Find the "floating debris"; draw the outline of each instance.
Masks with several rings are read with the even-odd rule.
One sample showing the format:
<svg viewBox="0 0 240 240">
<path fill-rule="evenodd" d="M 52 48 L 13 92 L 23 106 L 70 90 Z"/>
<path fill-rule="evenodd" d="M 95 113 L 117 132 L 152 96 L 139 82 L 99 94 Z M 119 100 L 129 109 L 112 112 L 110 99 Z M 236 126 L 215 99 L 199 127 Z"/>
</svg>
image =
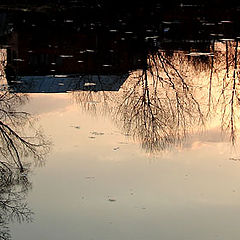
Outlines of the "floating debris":
<svg viewBox="0 0 240 240">
<path fill-rule="evenodd" d="M 90 132 L 91 134 L 96 135 L 104 135 L 104 133 L 102 132 Z"/>
<path fill-rule="evenodd" d="M 67 75 L 54 75 L 55 78 L 67 78 L 69 76 Z"/>
<path fill-rule="evenodd" d="M 115 200 L 117 199 L 109 198 L 108 201 L 113 202 L 117 201 Z"/>
<path fill-rule="evenodd" d="M 86 52 L 93 53 L 95 52 L 95 50 L 89 49 L 87 49 Z"/>
<path fill-rule="evenodd" d="M 19 80 L 14 80 L 16 81 L 12 81 L 12 83 L 22 84 L 23 82 Z"/>
<path fill-rule="evenodd" d="M 69 126 L 76 129 L 80 129 L 80 126 Z"/>
<path fill-rule="evenodd" d="M 19 62 L 23 62 L 25 60 L 23 59 L 15 58 L 17 59 L 13 59 L 13 61 Z"/>
<path fill-rule="evenodd" d="M 73 20 L 69 19 L 68 19 L 63 22 L 67 23 L 73 23 Z"/>
<path fill-rule="evenodd" d="M 120 149 L 120 147 L 116 147 L 112 149 L 115 150 L 115 151 Z"/>
<path fill-rule="evenodd" d="M 207 22 L 203 22 L 202 25 L 205 26 L 215 26 L 215 23 Z"/>
<path fill-rule="evenodd" d="M 192 52 L 185 55 L 189 56 L 215 56 L 211 53 L 207 52 Z"/>
<path fill-rule="evenodd" d="M 84 178 L 88 179 L 95 179 L 95 177 L 93 176 L 88 176 Z"/>
<path fill-rule="evenodd" d="M 105 64 L 101 66 L 105 67 L 112 67 L 112 65 L 110 64 Z"/>
<path fill-rule="evenodd" d="M 84 86 L 96 86 L 96 83 L 84 83 Z"/>
<path fill-rule="evenodd" d="M 158 36 L 148 36 L 150 37 L 145 37 L 146 40 L 151 39 L 156 39 L 160 37 Z"/>
<path fill-rule="evenodd" d="M 60 55 L 61 58 L 73 58 L 75 56 L 71 55 Z"/>
<path fill-rule="evenodd" d="M 166 21 L 162 21 L 163 24 L 173 24 L 175 22 Z"/>
<path fill-rule="evenodd" d="M 222 41 L 234 41 L 236 39 L 228 38 L 223 38 L 218 40 Z"/>
<path fill-rule="evenodd" d="M 223 23 L 232 23 L 232 21 L 228 20 L 223 20 L 219 22 Z"/>
<path fill-rule="evenodd" d="M 210 36 L 216 36 L 220 37 L 225 36 L 223 34 L 219 33 L 210 33 Z"/>
</svg>

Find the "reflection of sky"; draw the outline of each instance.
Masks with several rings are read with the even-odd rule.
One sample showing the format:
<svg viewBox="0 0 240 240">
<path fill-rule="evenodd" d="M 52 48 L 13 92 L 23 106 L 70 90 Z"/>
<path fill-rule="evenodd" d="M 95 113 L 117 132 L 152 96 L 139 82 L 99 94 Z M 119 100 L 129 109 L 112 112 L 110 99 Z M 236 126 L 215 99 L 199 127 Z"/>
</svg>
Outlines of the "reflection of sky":
<svg viewBox="0 0 240 240">
<path fill-rule="evenodd" d="M 240 162 L 228 160 L 232 154 L 226 142 L 220 140 L 220 132 L 214 128 L 207 134 L 196 135 L 188 140 L 185 147 L 156 156 L 147 156 L 138 144 L 123 136 L 107 117 L 99 116 L 93 116 L 81 110 L 79 106 L 72 104 L 68 95 L 60 94 L 33 95 L 26 109 L 39 115 L 39 120 L 46 134 L 50 136 L 54 144 L 54 149 L 49 157 L 45 168 L 35 169 L 33 177 L 33 190 L 29 195 L 29 204 L 35 212 L 35 224 L 12 225 L 13 238 L 20 240 L 32 239 L 36 240 L 49 239 L 53 240 L 70 239 L 131 240 L 135 239 L 168 240 L 197 240 L 228 239 L 235 240 L 239 239 L 240 231 L 238 225 L 240 218 L 240 190 L 239 181 Z M 111 203 L 108 199 L 117 200 Z"/>
</svg>

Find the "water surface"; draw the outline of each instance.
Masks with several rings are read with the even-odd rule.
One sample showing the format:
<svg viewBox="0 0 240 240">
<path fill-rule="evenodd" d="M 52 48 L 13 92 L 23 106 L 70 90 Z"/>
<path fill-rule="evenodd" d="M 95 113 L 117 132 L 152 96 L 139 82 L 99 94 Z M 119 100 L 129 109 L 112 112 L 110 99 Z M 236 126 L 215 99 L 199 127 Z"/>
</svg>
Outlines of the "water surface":
<svg viewBox="0 0 240 240">
<path fill-rule="evenodd" d="M 0 166 L 0 239 L 53 239 L 147 239 L 186 240 L 239 239 L 240 231 L 238 227 L 240 206 L 239 172 L 240 168 L 239 143 L 239 29 L 237 8 L 223 3 L 216 5 L 180 3 L 173 5 L 152 3 L 126 7 L 123 3 L 115 7 L 108 3 L 89 6 L 76 1 L 72 6 L 58 0 L 58 5 L 44 5 L 40 1 L 34 5 L 23 3 L 13 5 L 9 2 L 0 4 L 0 71 L 1 75 L 0 114 L 1 159 Z"/>
</svg>

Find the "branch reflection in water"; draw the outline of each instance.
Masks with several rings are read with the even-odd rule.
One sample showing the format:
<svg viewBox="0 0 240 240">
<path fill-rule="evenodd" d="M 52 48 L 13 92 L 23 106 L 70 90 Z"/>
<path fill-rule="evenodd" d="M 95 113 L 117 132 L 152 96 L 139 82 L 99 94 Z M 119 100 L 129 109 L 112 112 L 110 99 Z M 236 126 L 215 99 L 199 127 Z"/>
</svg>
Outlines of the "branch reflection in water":
<svg viewBox="0 0 240 240">
<path fill-rule="evenodd" d="M 128 134 L 141 143 L 142 148 L 151 153 L 165 150 L 172 147 L 181 145 L 190 132 L 201 130 L 209 123 L 219 124 L 224 132 L 229 132 L 229 138 L 232 144 L 235 145 L 237 134 L 237 123 L 240 98 L 239 95 L 239 77 L 238 64 L 239 60 L 238 47 L 238 41 L 232 41 L 224 40 L 222 41 L 213 41 L 208 51 L 204 52 L 194 51 L 194 48 L 188 52 L 184 51 L 178 51 L 170 52 L 159 50 L 156 52 L 148 55 L 147 60 L 146 68 L 133 72 L 121 88 L 119 92 L 93 91 L 74 91 L 71 93 L 75 101 L 83 107 L 83 109 L 95 114 L 102 113 L 111 115 L 113 119 L 126 135 Z"/>
<path fill-rule="evenodd" d="M 28 206 L 26 199 L 26 195 L 31 187 L 31 183 L 29 182 L 28 175 L 28 171 L 30 170 L 25 167 L 25 172 L 23 173 L 17 168 L 9 168 L 9 166 L 2 164 L 0 167 L 0 182 L 1 180 L 0 187 L 0 239 L 11 239 L 11 235 L 9 230 L 8 225 L 10 221 L 16 221 L 20 223 L 24 221 L 28 222 L 32 221 L 33 212 L 31 210 Z"/>
<path fill-rule="evenodd" d="M 240 90 L 239 85 L 239 62 L 240 58 L 238 52 L 239 52 L 238 45 L 239 45 L 238 41 L 227 41 L 227 40 L 217 45 L 217 48 L 214 53 L 215 56 L 214 61 L 213 71 L 214 75 L 213 79 L 216 79 L 216 85 L 219 86 L 216 92 L 218 92 L 216 101 L 217 107 L 221 107 L 220 111 L 221 113 L 221 125 L 223 130 L 230 130 L 230 139 L 233 145 L 236 143 L 237 133 L 237 120 L 240 116 L 238 112 L 239 112 L 239 104 L 240 100 L 239 91 Z"/>
<path fill-rule="evenodd" d="M 107 113 L 111 113 L 113 119 L 125 134 L 132 135 L 136 140 L 140 142 L 142 147 L 148 152 L 152 152 L 161 151 L 167 148 L 181 144 L 193 124 L 203 124 L 204 120 L 204 116 L 198 102 L 194 96 L 194 90 L 190 87 L 192 84 L 183 78 L 180 71 L 168 60 L 163 52 L 159 52 L 154 55 L 149 55 L 147 67 L 132 74 L 121 88 L 120 92 L 116 93 L 112 93 L 102 91 L 98 92 L 74 92 L 72 93 L 76 102 L 82 105 L 84 109 L 96 113 L 98 103 L 101 103 L 101 112 Z"/>
<path fill-rule="evenodd" d="M 43 165 L 45 156 L 50 151 L 50 142 L 45 137 L 40 129 L 37 129 L 36 124 L 34 124 L 34 118 L 27 112 L 20 110 L 22 105 L 28 101 L 28 96 L 25 94 L 21 94 L 11 93 L 6 89 L 0 92 L 0 162 L 0 239 L 11 239 L 11 235 L 8 228 L 8 223 L 11 221 L 16 221 L 21 223 L 23 221 L 31 222 L 33 213 L 29 208 L 26 201 L 26 194 L 31 187 L 31 183 L 29 180 L 29 174 L 33 158 L 36 165 Z M 1 78 L 6 77 L 2 73 Z"/>
</svg>

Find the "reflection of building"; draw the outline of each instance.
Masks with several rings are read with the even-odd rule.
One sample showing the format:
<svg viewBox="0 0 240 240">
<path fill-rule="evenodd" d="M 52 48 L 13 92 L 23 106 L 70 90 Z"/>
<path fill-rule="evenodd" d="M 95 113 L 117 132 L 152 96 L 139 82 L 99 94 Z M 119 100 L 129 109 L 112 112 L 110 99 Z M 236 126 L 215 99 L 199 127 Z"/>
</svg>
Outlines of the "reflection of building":
<svg viewBox="0 0 240 240">
<path fill-rule="evenodd" d="M 84 76 L 84 82 L 88 82 L 91 85 L 78 86 L 81 90 L 91 89 L 95 91 L 102 90 L 110 91 L 119 89 L 123 81 L 130 71 L 135 70 L 144 66 L 146 59 L 146 54 L 144 50 L 144 41 L 136 40 L 132 34 L 127 33 L 124 38 L 120 32 L 114 29 L 108 29 L 101 27 L 94 30 L 84 28 L 84 25 L 76 23 L 64 16 L 56 22 L 54 17 L 47 15 L 36 14 L 36 15 L 18 13 L 10 17 L 13 23 L 13 31 L 8 36 L 6 44 L 8 45 L 6 75 L 9 84 L 14 91 L 19 91 L 29 86 L 30 80 L 36 88 L 30 88 L 29 91 L 56 91 L 56 85 L 58 85 L 59 77 L 53 77 L 59 75 Z M 64 78 L 64 82 L 76 82 L 77 78 L 70 77 Z M 74 88 L 72 86 L 68 88 L 61 83 L 61 87 L 58 91 L 66 91 Z M 19 88 L 21 80 L 25 84 L 24 88 Z M 47 86 L 54 85 L 54 90 L 49 90 Z M 41 80 L 45 90 L 40 90 Z M 94 80 L 86 80 L 86 76 Z"/>
<path fill-rule="evenodd" d="M 8 52 L 8 66 L 13 68 L 17 75 L 23 76 L 40 75 L 65 74 L 101 74 L 105 73 L 114 74 L 126 73 L 130 70 L 140 67 L 142 59 L 139 55 L 140 54 L 132 43 L 127 41 L 122 41 L 117 34 L 110 34 L 106 36 L 97 33 L 93 34 L 66 32 L 66 35 L 61 35 L 58 33 L 48 33 L 43 31 L 29 33 L 27 32 L 20 32 L 12 34 L 10 42 L 12 47 Z"/>
<path fill-rule="evenodd" d="M 54 76 L 28 76 L 18 77 L 17 81 L 16 81 L 10 85 L 11 91 L 15 92 L 32 93 L 58 93 L 63 92 L 80 90 L 85 91 L 118 91 L 123 83 L 124 83 L 128 76 L 128 75 L 119 76 L 117 75 L 95 75 L 73 76 L 56 75 Z"/>
</svg>

